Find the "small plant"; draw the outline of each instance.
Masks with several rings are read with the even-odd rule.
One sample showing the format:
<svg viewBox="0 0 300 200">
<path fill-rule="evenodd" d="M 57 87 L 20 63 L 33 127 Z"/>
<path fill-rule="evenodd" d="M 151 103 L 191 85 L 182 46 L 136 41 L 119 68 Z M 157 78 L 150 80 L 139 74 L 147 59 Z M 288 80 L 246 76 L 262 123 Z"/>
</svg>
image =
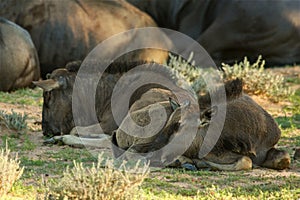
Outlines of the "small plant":
<svg viewBox="0 0 300 200">
<path fill-rule="evenodd" d="M 0 96 L 1 102 L 12 104 L 30 105 L 37 106 L 42 106 L 43 102 L 42 89 L 38 88 L 33 89 L 27 88 L 23 88 L 10 92 L 1 92 L 0 90 Z"/>
<path fill-rule="evenodd" d="M 7 148 L 4 150 L 5 149 L 1 149 L 0 156 L 0 197 L 4 197 L 11 189 L 16 180 L 18 180 L 21 176 L 23 172 L 23 167 L 20 167 L 20 161 L 19 163 L 18 158 L 17 154 L 16 156 L 12 158 L 10 154 L 10 150 Z"/>
<path fill-rule="evenodd" d="M 97 165 L 93 164 L 92 167 L 84 167 L 82 163 L 78 163 L 74 161 L 74 167 L 71 169 L 68 168 L 64 171 L 63 176 L 60 180 L 51 182 L 49 188 L 49 198 L 54 199 L 74 199 L 97 200 L 104 199 L 109 200 L 128 199 L 132 199 L 139 194 L 139 190 L 138 186 L 142 183 L 144 179 L 149 173 L 149 165 L 144 165 L 141 169 L 139 162 L 131 169 L 127 169 L 125 161 L 119 167 L 115 167 L 112 159 L 104 159 L 103 154 L 99 154 Z"/>
<path fill-rule="evenodd" d="M 282 75 L 276 75 L 273 73 L 265 70 L 264 67 L 265 62 L 260 55 L 255 63 L 251 64 L 245 56 L 244 61 L 237 63 L 232 66 L 227 64 L 222 63 L 223 69 L 223 73 L 221 70 L 217 73 L 212 73 L 212 68 L 205 69 L 198 67 L 194 66 L 194 62 L 192 62 L 193 54 L 191 53 L 190 57 L 186 60 L 180 57 L 181 56 L 177 57 L 171 54 L 169 55 L 170 59 L 168 66 L 176 71 L 177 76 L 183 77 L 194 90 L 197 93 L 206 91 L 206 85 L 205 78 L 209 78 L 210 81 L 214 81 L 214 79 L 217 84 L 221 77 L 225 80 L 229 80 L 233 79 L 238 78 L 242 79 L 244 84 L 244 91 L 249 94 L 261 95 L 266 97 L 275 102 L 277 102 L 281 99 L 285 99 L 290 96 L 294 93 L 289 87 L 287 87 L 285 79 Z"/>
<path fill-rule="evenodd" d="M 245 56 L 244 61 L 237 63 L 232 66 L 226 64 L 222 64 L 224 72 L 223 77 L 228 80 L 237 78 L 241 78 L 244 83 L 244 91 L 249 94 L 262 95 L 268 97 L 271 101 L 277 102 L 281 99 L 284 99 L 288 97 L 293 94 L 293 91 L 287 86 L 283 76 L 281 75 L 276 75 L 273 73 L 264 69 L 265 62 L 262 58 L 260 55 L 255 63 L 251 64 Z"/>
<path fill-rule="evenodd" d="M 167 65 L 175 71 L 176 76 L 183 78 L 189 85 L 197 94 L 206 91 L 206 87 L 207 85 L 205 79 L 208 78 L 211 80 L 215 80 L 217 82 L 219 81 L 221 76 L 212 68 L 206 68 L 206 69 L 195 66 L 195 64 L 193 60 L 192 62 L 193 56 L 193 51 L 189 56 L 188 60 L 186 60 L 179 56 L 178 57 L 171 54 L 169 54 L 169 61 Z"/>
<path fill-rule="evenodd" d="M 0 126 L 1 124 L 5 126 L 9 129 L 11 129 L 15 130 L 19 132 L 22 131 L 27 128 L 27 124 L 26 122 L 27 116 L 25 113 L 24 115 L 17 113 L 12 110 L 11 109 L 11 113 L 7 113 L 6 111 L 0 110 Z"/>
</svg>

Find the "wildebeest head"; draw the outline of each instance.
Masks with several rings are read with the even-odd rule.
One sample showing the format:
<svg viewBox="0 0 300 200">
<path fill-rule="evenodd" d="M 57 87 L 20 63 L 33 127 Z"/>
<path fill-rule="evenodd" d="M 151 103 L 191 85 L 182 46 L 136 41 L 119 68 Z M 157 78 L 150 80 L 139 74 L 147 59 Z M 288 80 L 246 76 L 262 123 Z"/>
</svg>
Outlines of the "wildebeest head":
<svg viewBox="0 0 300 200">
<path fill-rule="evenodd" d="M 215 116 L 218 112 L 218 105 L 222 104 L 226 104 L 231 101 L 237 99 L 242 96 L 243 92 L 243 83 L 241 79 L 236 79 L 228 81 L 224 82 L 224 86 L 226 97 L 226 102 L 222 102 L 222 96 L 221 98 L 222 93 L 223 92 L 219 91 L 223 89 L 221 87 L 217 88 L 213 92 L 213 94 L 207 93 L 203 95 L 199 95 L 198 102 L 201 110 L 200 115 L 200 127 L 206 127 L 210 122 L 213 116 Z M 218 104 L 216 105 L 211 105 L 211 95 L 218 100 L 215 102 Z"/>
<path fill-rule="evenodd" d="M 76 72 L 71 72 L 66 69 L 58 69 L 53 71 L 51 75 L 45 80 L 34 82 L 34 84 L 43 89 L 43 95 L 44 99 L 42 115 L 42 124 L 43 134 L 46 136 L 53 136 L 58 135 L 65 134 L 69 133 L 74 126 L 73 118 L 72 113 L 72 99 L 73 85 L 75 80 Z"/>
</svg>

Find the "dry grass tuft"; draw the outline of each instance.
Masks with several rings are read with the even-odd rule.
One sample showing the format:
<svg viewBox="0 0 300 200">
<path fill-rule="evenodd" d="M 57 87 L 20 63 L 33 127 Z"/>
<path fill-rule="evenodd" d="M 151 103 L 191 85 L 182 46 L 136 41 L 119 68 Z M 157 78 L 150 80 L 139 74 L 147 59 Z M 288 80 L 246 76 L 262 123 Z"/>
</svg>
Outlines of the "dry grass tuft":
<svg viewBox="0 0 300 200">
<path fill-rule="evenodd" d="M 215 69 L 204 69 L 200 67 L 194 66 L 194 61 L 192 63 L 193 55 L 192 52 L 188 60 L 184 60 L 183 58 L 174 56 L 175 55 L 170 54 L 170 60 L 168 66 L 175 70 L 178 76 L 183 77 L 194 90 L 197 93 L 204 91 L 205 93 L 206 89 L 205 77 L 209 77 L 213 80 L 220 80 L 217 78 L 221 78 L 225 80 L 231 80 L 237 78 L 242 79 L 244 84 L 243 88 L 246 93 L 258 95 L 267 97 L 270 101 L 277 102 L 282 99 L 286 99 L 294 93 L 291 89 L 287 86 L 286 81 L 282 75 L 277 75 L 271 72 L 264 69 L 265 62 L 260 55 L 255 63 L 251 64 L 245 56 L 244 60 L 242 62 L 234 64 L 235 65 L 222 64 L 223 71 L 219 71 L 218 73 L 214 73 L 210 71 Z"/>
<path fill-rule="evenodd" d="M 244 91 L 249 94 L 253 94 L 263 96 L 265 96 L 272 101 L 277 102 L 281 99 L 285 99 L 290 96 L 294 93 L 286 84 L 285 78 L 281 75 L 277 75 L 271 72 L 264 69 L 265 62 L 262 58 L 260 55 L 255 63 L 251 64 L 245 56 L 244 61 L 237 63 L 232 66 L 226 64 L 222 64 L 224 72 L 223 77 L 228 80 L 238 78 L 242 79 L 244 84 Z"/>
<path fill-rule="evenodd" d="M 16 180 L 18 180 L 21 176 L 23 172 L 23 167 L 20 167 L 20 163 L 18 160 L 18 156 L 12 157 L 10 154 L 10 150 L 8 149 L 1 149 L 0 156 L 0 199 L 5 197 L 6 195 L 11 189 Z"/>
<path fill-rule="evenodd" d="M 74 167 L 71 169 L 67 168 L 64 172 L 62 178 L 51 183 L 49 187 L 49 199 L 74 199 L 97 200 L 108 200 L 131 199 L 137 198 L 140 194 L 139 187 L 149 172 L 149 166 L 148 164 L 141 167 L 138 161 L 133 168 L 129 168 L 124 161 L 119 167 L 115 167 L 112 159 L 105 159 L 101 153 L 98 158 L 98 163 L 91 166 L 93 167 L 84 167 L 82 163 L 78 163 L 74 162 Z"/>
</svg>

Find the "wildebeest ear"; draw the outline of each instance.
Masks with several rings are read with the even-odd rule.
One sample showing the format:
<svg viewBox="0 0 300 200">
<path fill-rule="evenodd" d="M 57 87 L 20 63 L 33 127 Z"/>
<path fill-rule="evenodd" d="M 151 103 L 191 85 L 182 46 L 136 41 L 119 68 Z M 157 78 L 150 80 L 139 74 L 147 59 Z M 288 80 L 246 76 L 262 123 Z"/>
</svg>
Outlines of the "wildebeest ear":
<svg viewBox="0 0 300 200">
<path fill-rule="evenodd" d="M 82 62 L 81 60 L 76 60 L 78 61 L 73 61 L 66 64 L 65 68 L 70 72 L 76 72 L 78 71 L 80 67 Z"/>
<path fill-rule="evenodd" d="M 217 106 L 213 106 L 207 109 L 203 112 L 203 115 L 205 118 L 210 120 L 212 117 L 216 115 L 218 111 L 218 107 Z"/>
<path fill-rule="evenodd" d="M 242 79 L 236 78 L 236 79 L 228 81 L 225 84 L 225 88 L 227 100 L 232 100 L 237 98 L 242 95 L 243 87 L 243 83 Z"/>
<path fill-rule="evenodd" d="M 174 111 L 181 106 L 180 105 L 180 104 L 170 97 L 169 96 L 169 100 L 172 110 Z"/>
<path fill-rule="evenodd" d="M 59 81 L 52 79 L 46 79 L 48 80 L 37 81 L 33 81 L 33 84 L 41 88 L 45 91 L 48 92 L 54 89 L 60 88 L 60 84 Z"/>
</svg>

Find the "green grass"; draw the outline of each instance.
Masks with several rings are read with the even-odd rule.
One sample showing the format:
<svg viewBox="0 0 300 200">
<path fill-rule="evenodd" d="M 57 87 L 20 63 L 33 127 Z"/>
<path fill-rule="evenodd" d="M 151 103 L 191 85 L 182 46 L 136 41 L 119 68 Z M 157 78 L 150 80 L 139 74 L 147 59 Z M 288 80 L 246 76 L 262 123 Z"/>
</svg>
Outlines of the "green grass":
<svg viewBox="0 0 300 200">
<path fill-rule="evenodd" d="M 17 149 L 18 145 L 15 135 L 9 135 L 11 136 L 5 135 L 1 135 L 2 144 L 1 147 L 3 150 L 7 145 L 7 149 L 8 148 L 13 151 L 16 151 L 18 148 Z"/>
<path fill-rule="evenodd" d="M 295 77 L 288 77 L 287 79 L 286 77 L 286 82 L 289 83 L 296 84 L 300 84 L 300 79 Z"/>
<path fill-rule="evenodd" d="M 24 151 L 30 151 L 35 149 L 36 148 L 36 144 L 35 144 L 29 139 L 28 135 L 25 134 L 21 136 L 20 135 L 10 134 L 11 135 L 4 134 L 6 135 L 1 135 L 2 145 L 2 146 L 0 147 L 5 148 L 5 147 L 7 143 L 7 147 L 13 151 L 21 150 Z"/>
<path fill-rule="evenodd" d="M 62 174 L 63 171 L 67 166 L 72 167 L 73 165 L 73 161 L 80 162 L 84 162 L 88 164 L 92 165 L 92 162 L 96 162 L 97 160 L 87 149 L 64 148 L 57 151 L 53 151 L 45 152 L 43 158 L 38 159 L 34 158 L 30 158 L 25 154 L 20 154 L 21 165 L 25 167 L 24 174 L 22 178 L 28 179 L 29 178 L 34 178 L 39 177 L 44 174 Z"/>
<path fill-rule="evenodd" d="M 277 199 L 283 198 L 284 199 L 294 199 L 300 195 L 300 181 L 299 177 L 292 176 L 286 177 L 263 176 L 268 174 L 266 173 L 259 176 L 254 176 L 246 172 L 222 172 L 200 171 L 192 172 L 194 171 L 184 171 L 176 169 L 164 169 L 159 172 L 152 173 L 150 178 L 146 179 L 142 187 L 149 199 L 152 196 L 159 197 L 163 199 L 178 199 L 190 197 L 197 199 L 230 199 L 231 197 L 235 197 L 239 199 L 260 199 L 264 198 Z"/>
<path fill-rule="evenodd" d="M 20 89 L 12 92 L 0 92 L 0 102 L 13 104 L 30 105 L 37 106 L 41 106 L 43 98 L 42 97 L 42 89 L 38 88 L 33 89 L 25 88 L 24 89 Z"/>
</svg>

